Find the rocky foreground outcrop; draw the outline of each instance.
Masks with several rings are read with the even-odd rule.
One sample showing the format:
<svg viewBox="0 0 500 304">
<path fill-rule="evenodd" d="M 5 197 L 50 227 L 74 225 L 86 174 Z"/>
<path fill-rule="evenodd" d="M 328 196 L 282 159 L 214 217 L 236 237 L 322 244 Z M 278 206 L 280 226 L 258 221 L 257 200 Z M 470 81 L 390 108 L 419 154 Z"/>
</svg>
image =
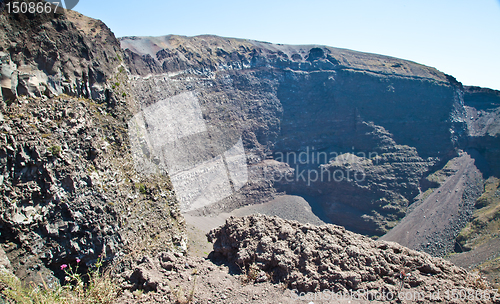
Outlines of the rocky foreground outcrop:
<svg viewBox="0 0 500 304">
<path fill-rule="evenodd" d="M 300 292 L 318 292 L 325 290 L 340 292 L 351 290 L 362 290 L 390 294 L 397 294 L 401 291 L 419 292 L 424 297 L 416 302 L 424 303 L 433 301 L 432 295 L 439 292 L 443 301 L 447 291 L 462 290 L 484 291 L 490 287 L 486 282 L 445 260 L 412 250 L 392 242 L 378 241 L 350 232 L 339 226 L 331 225 L 316 226 L 260 215 L 254 215 L 241 218 L 229 218 L 225 225 L 211 231 L 207 236 L 214 244 L 213 258 L 220 258 L 240 266 L 243 271 L 248 271 L 255 267 L 261 272 L 255 276 L 264 281 L 268 279 L 277 282 L 284 282 L 292 289 L 296 289 Z M 476 298 L 473 302 L 491 303 L 490 300 Z"/>
</svg>

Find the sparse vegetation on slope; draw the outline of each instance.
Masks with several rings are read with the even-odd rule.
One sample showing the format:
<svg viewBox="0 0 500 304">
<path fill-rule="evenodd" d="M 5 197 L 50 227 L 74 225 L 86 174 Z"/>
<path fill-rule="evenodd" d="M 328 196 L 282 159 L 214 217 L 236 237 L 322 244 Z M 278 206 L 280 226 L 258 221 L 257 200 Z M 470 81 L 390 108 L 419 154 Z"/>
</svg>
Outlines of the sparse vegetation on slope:
<svg viewBox="0 0 500 304">
<path fill-rule="evenodd" d="M 489 241 L 493 238 L 499 237 L 500 229 L 500 179 L 495 177 L 491 177 L 485 181 L 484 192 L 476 202 L 476 210 L 470 223 L 462 230 L 457 239 L 458 242 L 464 251 L 468 251 Z"/>
<path fill-rule="evenodd" d="M 457 249 L 464 252 L 450 257 L 450 260 L 462 266 L 477 270 L 488 278 L 496 287 L 500 287 L 500 189 L 500 179 L 495 177 L 491 177 L 486 180 L 484 193 L 476 202 L 476 209 L 472 219 L 457 237 Z"/>
<path fill-rule="evenodd" d="M 78 273 L 78 262 L 75 270 L 65 264 L 61 265 L 61 269 L 66 273 L 65 282 L 64 286 L 57 285 L 49 287 L 44 280 L 40 286 L 32 282 L 29 284 L 21 281 L 11 273 L 7 271 L 0 270 L 0 300 L 5 299 L 10 302 L 21 304 L 111 304 L 118 298 L 120 289 L 116 280 L 111 277 L 110 273 L 101 269 L 103 259 L 99 258 L 94 266 L 94 269 L 85 274 Z"/>
</svg>

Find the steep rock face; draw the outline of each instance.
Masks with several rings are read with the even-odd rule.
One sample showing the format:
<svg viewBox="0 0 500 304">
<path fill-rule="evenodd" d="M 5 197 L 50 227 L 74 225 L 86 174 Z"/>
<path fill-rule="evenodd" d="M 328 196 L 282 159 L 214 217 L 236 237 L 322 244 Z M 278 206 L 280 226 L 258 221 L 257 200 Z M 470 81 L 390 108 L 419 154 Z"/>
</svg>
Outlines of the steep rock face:
<svg viewBox="0 0 500 304">
<path fill-rule="evenodd" d="M 475 87 L 464 87 L 464 98 L 466 114 L 465 120 L 469 131 L 469 136 L 465 145 L 468 149 L 473 149 L 479 152 L 482 158 L 483 171 L 488 175 L 500 176 L 500 139 L 499 135 L 500 131 L 500 92 L 490 89 Z"/>
<path fill-rule="evenodd" d="M 186 249 L 183 221 L 171 186 L 165 177 L 158 177 L 152 182 L 135 173 L 127 145 L 123 145 L 127 135 L 123 121 L 107 114 L 103 107 L 84 99 L 76 99 L 64 96 L 46 100 L 19 98 L 20 103 L 16 102 L 7 107 L 0 125 L 1 132 L 0 137 L 0 193 L 2 197 L 0 226 L 2 230 L 1 240 L 17 276 L 28 281 L 38 281 L 40 277 L 37 272 L 43 273 L 45 278 L 51 280 L 51 273 L 62 275 L 59 268 L 62 263 L 71 264 L 79 257 L 84 263 L 92 263 L 100 254 L 106 256 L 106 261 L 119 262 L 128 254 L 170 249 L 182 251 Z"/>
<path fill-rule="evenodd" d="M 489 239 L 490 222 L 494 217 L 478 220 L 485 212 L 481 208 L 485 209 L 481 201 L 480 195 L 487 196 L 488 182 L 484 183 L 485 179 L 490 180 L 499 175 L 499 150 L 500 144 L 498 134 L 499 130 L 500 92 L 484 88 L 472 87 L 463 87 L 464 114 L 463 119 L 467 126 L 467 137 L 461 139 L 460 146 L 467 152 L 449 161 L 447 165 L 428 176 L 421 183 L 427 190 L 416 198 L 416 202 L 412 206 L 404 219 L 393 229 L 386 234 L 382 239 L 395 241 L 411 248 L 425 251 L 434 255 L 443 255 L 455 251 L 460 252 L 471 249 L 461 245 L 468 242 L 474 243 L 479 239 Z M 479 264 L 493 258 L 487 254 L 473 253 L 476 257 L 472 264 Z M 499 207 L 494 200 L 488 208 L 494 209 Z M 498 270 L 490 271 L 491 276 L 498 276 Z M 471 225 L 476 229 L 473 234 L 469 233 Z M 461 232 L 456 241 L 456 235 Z"/>
<path fill-rule="evenodd" d="M 405 214 L 406 208 L 421 191 L 421 179 L 457 154 L 456 149 L 467 135 L 462 87 L 453 78 L 434 69 L 411 62 L 388 57 L 320 46 L 286 46 L 253 41 L 206 36 L 192 37 L 167 36 L 163 37 L 127 37 L 120 40 L 126 55 L 125 59 L 132 74 L 132 86 L 144 107 L 188 91 L 198 98 L 205 123 L 223 132 L 212 132 L 211 138 L 222 142 L 227 133 L 241 135 L 248 163 L 249 181 L 241 190 L 203 210 L 204 214 L 216 210 L 230 210 L 242 205 L 265 201 L 282 192 L 307 196 L 316 201 L 330 222 L 341 224 L 358 232 L 381 235 Z M 227 146 L 237 141 L 238 136 L 230 136 Z M 348 160 L 347 154 L 357 156 L 354 160 Z M 275 161 L 271 167 L 269 160 Z"/>
<path fill-rule="evenodd" d="M 88 18 L 74 12 L 61 10 L 54 14 L 8 14 L 4 10 L 0 15 L 1 84 L 3 100 L 0 104 L 0 193 L 2 200 L 0 207 L 1 241 L 15 274 L 26 281 L 55 280 L 54 276 L 65 277 L 59 265 L 75 263 L 76 258 L 81 259 L 83 272 L 100 254 L 106 256 L 105 261 L 114 263 L 118 271 L 137 254 L 168 250 L 183 252 L 187 249 L 184 225 L 171 184 L 165 175 L 149 180 L 135 172 L 131 156 L 126 124 L 134 109 L 134 100 L 127 88 L 128 76 L 121 62 L 123 55 L 118 42 L 112 33 L 102 22 Z"/>
</svg>

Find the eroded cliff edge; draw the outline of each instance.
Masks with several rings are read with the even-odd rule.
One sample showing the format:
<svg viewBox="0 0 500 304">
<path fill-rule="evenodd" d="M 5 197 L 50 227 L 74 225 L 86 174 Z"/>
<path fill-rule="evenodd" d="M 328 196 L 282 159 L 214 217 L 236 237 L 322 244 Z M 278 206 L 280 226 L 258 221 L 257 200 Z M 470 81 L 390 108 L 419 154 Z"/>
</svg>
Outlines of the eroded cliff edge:
<svg viewBox="0 0 500 304">
<path fill-rule="evenodd" d="M 418 195 L 435 186 L 425 178 L 443 167 L 463 149 L 486 162 L 486 167 L 496 170 L 496 161 L 485 148 L 478 148 L 490 141 L 493 146 L 498 145 L 496 137 L 479 138 L 469 116 L 475 105 L 464 104 L 464 95 L 468 101 L 479 98 L 478 92 L 464 87 L 452 77 L 434 69 L 412 62 L 389 57 L 321 46 L 292 46 L 212 36 L 182 37 L 173 35 L 162 37 L 127 37 L 119 39 L 126 55 L 125 60 L 132 74 L 132 88 L 144 106 L 190 91 L 199 101 L 205 122 L 215 131 L 210 134 L 227 149 L 238 140 L 236 136 L 228 140 L 222 134 L 241 134 L 249 167 L 249 182 L 239 191 L 219 202 L 199 210 L 202 214 L 231 210 L 243 205 L 264 202 L 282 193 L 300 195 L 314 203 L 316 212 L 328 221 L 358 232 L 371 235 L 382 235 L 394 226 L 405 214 Z M 460 219 L 451 236 L 449 247 L 453 247 L 454 238 L 469 219 L 473 201 L 481 194 L 463 188 L 460 193 L 473 193 L 456 213 Z M 468 183 L 473 189 L 482 187 L 482 178 L 473 178 Z"/>
</svg>

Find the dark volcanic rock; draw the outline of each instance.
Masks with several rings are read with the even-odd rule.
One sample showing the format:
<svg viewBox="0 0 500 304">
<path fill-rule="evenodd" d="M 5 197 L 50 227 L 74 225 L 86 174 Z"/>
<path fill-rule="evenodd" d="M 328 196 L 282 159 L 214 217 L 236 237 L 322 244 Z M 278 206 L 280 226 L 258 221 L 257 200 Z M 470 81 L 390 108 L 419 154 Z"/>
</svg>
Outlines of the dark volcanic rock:
<svg viewBox="0 0 500 304">
<path fill-rule="evenodd" d="M 366 234 L 382 235 L 403 217 L 417 196 L 431 186 L 426 178 L 440 169 L 463 148 L 478 161 L 484 161 L 485 174 L 498 174 L 500 166 L 498 135 L 499 95 L 497 91 L 464 87 L 452 77 L 429 67 L 400 59 L 322 46 L 286 46 L 254 41 L 207 36 L 127 37 L 118 41 L 102 22 L 69 11 L 48 15 L 0 13 L 0 84 L 2 96 L 0 123 L 0 177 L 2 242 L 17 276 L 36 279 L 37 272 L 56 271 L 61 263 L 71 263 L 78 257 L 89 263 L 101 252 L 120 269 L 133 267 L 129 256 L 162 250 L 185 251 L 184 225 L 170 180 L 172 169 L 159 166 L 160 160 L 144 141 L 136 151 L 131 148 L 134 130 L 128 123 L 149 108 L 148 114 L 163 113 L 171 97 L 197 101 L 187 106 L 198 107 L 205 131 L 179 138 L 163 156 L 174 161 L 174 169 L 214 159 L 239 144 L 244 148 L 243 166 L 248 168 L 247 182 L 237 185 L 233 179 L 227 186 L 234 193 L 197 211 L 201 213 L 228 211 L 244 205 L 266 202 L 283 193 L 300 195 L 315 203 L 313 210 L 326 220 Z M 384 243 L 385 248 L 329 225 L 329 233 L 364 241 L 352 242 L 371 252 L 381 261 L 383 256 L 419 270 L 412 284 L 423 287 L 421 273 L 441 275 L 448 266 L 411 252 L 405 257 L 397 256 L 400 247 Z M 335 278 L 338 289 L 368 287 L 372 279 L 384 287 L 396 270 L 393 262 L 372 272 L 362 267 L 357 269 L 364 275 L 340 272 L 342 277 Z M 276 260 L 263 260 L 266 269 L 277 269 L 276 277 L 293 278 L 298 289 L 315 290 L 323 284 L 314 273 L 311 279 L 277 267 Z M 154 290 L 160 287 L 151 269 L 144 268 L 127 274 L 127 280 Z M 148 176 L 136 172 L 134 157 L 143 155 L 160 169 Z M 306 274 L 302 263 L 316 257 L 321 246 L 330 246 L 329 242 L 319 242 L 314 253 L 285 259 Z M 471 186 L 458 200 L 469 205 L 478 192 Z M 358 263 L 356 249 L 341 253 L 347 259 Z M 306 239 L 310 229 L 319 236 L 321 228 L 300 227 Z M 267 237 L 258 245 L 278 250 Z M 452 232 L 463 226 L 466 217 L 460 217 Z M 221 161 L 229 172 L 230 153 Z M 169 138 L 171 129 L 155 130 Z M 452 277 L 460 276 L 460 270 L 453 268 Z M 220 254 L 230 252 L 222 244 Z M 386 249 L 395 251 L 396 256 L 386 254 Z"/>
<path fill-rule="evenodd" d="M 47 275 L 47 268 L 62 275 L 58 270 L 62 263 L 71 264 L 79 257 L 84 263 L 91 263 L 100 255 L 106 256 L 106 261 L 120 262 L 126 253 L 172 249 L 185 250 L 185 238 L 183 230 L 183 221 L 169 183 L 160 176 L 154 181 L 148 181 L 135 174 L 126 142 L 126 129 L 122 118 L 115 118 L 104 111 L 105 107 L 84 99 L 78 99 L 64 96 L 46 100 L 21 98 L 6 108 L 4 119 L 0 124 L 0 156 L 1 196 L 0 213 L 1 241 L 8 244 L 6 251 L 17 276 L 23 279 L 36 281 L 40 280 L 39 271 Z"/>
<path fill-rule="evenodd" d="M 134 254 L 168 250 L 186 251 L 184 225 L 172 187 L 166 176 L 160 176 L 150 181 L 134 172 L 127 135 L 127 120 L 131 117 L 134 106 L 128 86 L 128 76 L 122 62 L 124 55 L 113 33 L 101 22 L 70 11 L 53 14 L 9 14 L 3 10 L 0 15 L 0 47 L 2 96 L 0 122 L 0 215 L 1 241 L 16 276 L 26 281 L 53 281 L 55 275 L 62 279 L 64 274 L 60 269 L 61 263 L 73 264 L 77 258 L 81 259 L 83 272 L 99 255 L 105 256 L 105 262 L 114 262 L 117 270 L 121 270 Z"/>
<path fill-rule="evenodd" d="M 486 161 L 481 169 L 488 175 L 500 176 L 500 92 L 490 89 L 475 87 L 464 87 L 464 98 L 466 113 L 465 120 L 467 124 L 469 133 L 465 147 L 469 149 L 473 149 L 479 152 L 480 156 Z"/>
<path fill-rule="evenodd" d="M 19 95 L 29 95 L 33 97 L 40 97 L 44 95 L 49 97 L 62 93 L 90 98 L 102 101 L 109 100 L 112 89 L 107 81 L 121 63 L 122 52 L 114 35 L 105 24 L 72 11 L 59 11 L 55 13 L 47 14 L 8 14 L 4 11 L 0 16 L 0 22 L 3 28 L 0 32 L 0 56 L 2 56 L 2 94 L 7 100 Z M 8 65 L 12 68 L 4 69 L 4 65 Z"/>
</svg>

